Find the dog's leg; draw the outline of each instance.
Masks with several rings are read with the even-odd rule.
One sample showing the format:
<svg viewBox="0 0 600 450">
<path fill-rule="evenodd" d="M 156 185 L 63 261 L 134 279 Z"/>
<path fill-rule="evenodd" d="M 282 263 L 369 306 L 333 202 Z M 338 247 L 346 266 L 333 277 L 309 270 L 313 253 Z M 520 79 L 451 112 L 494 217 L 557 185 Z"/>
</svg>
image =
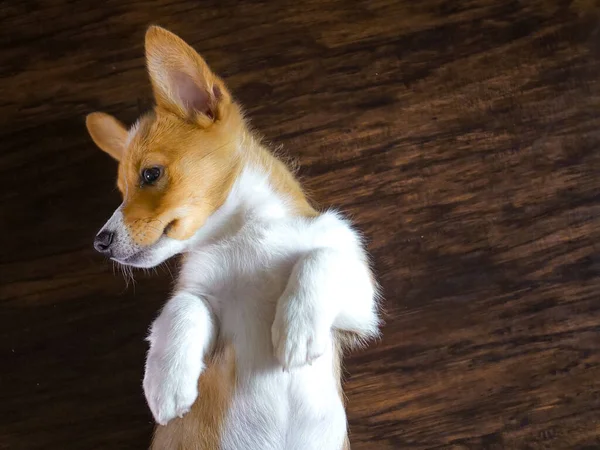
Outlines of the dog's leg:
<svg viewBox="0 0 600 450">
<path fill-rule="evenodd" d="M 330 340 L 332 327 L 338 329 L 352 332 L 364 338 L 377 335 L 379 322 L 377 316 L 376 293 L 370 270 L 359 254 L 352 252 L 344 252 L 329 248 L 322 248 L 313 251 L 302 257 L 295 265 L 285 290 L 278 302 L 276 315 L 272 328 L 272 336 L 275 353 L 284 368 L 299 366 L 309 363 L 323 353 Z"/>
<path fill-rule="evenodd" d="M 147 401 L 157 423 L 164 425 L 175 417 L 180 417 L 188 411 L 198 396 L 198 379 L 204 367 L 203 358 L 212 346 L 216 333 L 216 329 L 207 304 L 200 297 L 184 292 L 178 292 L 166 304 L 159 316 L 152 325 L 149 337 L 150 347 L 147 357 L 145 375 L 143 384 Z"/>
</svg>

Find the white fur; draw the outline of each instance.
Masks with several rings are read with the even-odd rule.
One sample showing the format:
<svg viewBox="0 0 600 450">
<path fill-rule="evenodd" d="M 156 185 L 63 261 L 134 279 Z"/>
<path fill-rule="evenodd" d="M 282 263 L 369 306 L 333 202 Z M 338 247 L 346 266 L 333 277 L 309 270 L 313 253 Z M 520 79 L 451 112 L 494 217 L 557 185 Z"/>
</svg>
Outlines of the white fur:
<svg viewBox="0 0 600 450">
<path fill-rule="evenodd" d="M 125 143 L 125 148 L 128 148 L 131 143 L 136 136 L 138 131 L 139 131 L 139 128 L 141 121 L 139 118 L 129 129 L 127 135 L 127 137 Z"/>
<path fill-rule="evenodd" d="M 152 326 L 144 385 L 147 400 L 157 422 L 163 424 L 187 411 L 197 396 L 196 387 L 204 360 L 217 338 L 233 344 L 236 356 L 237 386 L 225 420 L 222 448 L 226 450 L 257 449 L 298 449 L 341 450 L 346 432 L 346 418 L 334 366 L 333 329 L 349 330 L 364 338 L 376 335 L 379 329 L 374 288 L 360 238 L 337 213 L 327 212 L 314 219 L 294 217 L 287 206 L 287 202 L 272 190 L 266 177 L 248 167 L 238 179 L 225 203 L 193 238 L 184 243 L 163 237 L 133 265 L 156 265 L 174 253 L 187 252 L 176 291 Z M 111 228 L 118 222 L 118 217 L 111 219 Z"/>
<path fill-rule="evenodd" d="M 161 314 L 154 322 L 148 339 L 151 347 L 147 357 L 144 381 L 144 389 L 149 406 L 157 422 L 163 425 L 176 416 L 181 417 L 187 412 L 197 397 L 197 381 L 204 367 L 202 357 L 211 346 L 215 333 L 214 326 L 206 304 L 191 294 L 179 292 L 165 306 Z"/>
</svg>

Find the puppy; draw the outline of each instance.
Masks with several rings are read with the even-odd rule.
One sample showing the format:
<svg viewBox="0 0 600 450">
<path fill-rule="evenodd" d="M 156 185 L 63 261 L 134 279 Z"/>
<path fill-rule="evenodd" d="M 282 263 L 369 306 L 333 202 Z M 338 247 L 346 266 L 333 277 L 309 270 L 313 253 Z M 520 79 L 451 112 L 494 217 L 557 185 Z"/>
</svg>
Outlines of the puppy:
<svg viewBox="0 0 600 450">
<path fill-rule="evenodd" d="M 88 115 L 87 128 L 96 145 L 118 161 L 118 186 L 124 200 L 97 235 L 93 246 L 100 252 L 123 265 L 144 268 L 155 266 L 180 253 L 183 260 L 175 292 L 151 326 L 143 388 L 157 426 L 152 445 L 153 449 L 293 450 L 340 450 L 348 447 L 347 424 L 341 388 L 341 341 L 364 341 L 379 334 L 375 286 L 359 236 L 341 216 L 334 212 L 316 212 L 289 169 L 268 151 L 247 126 L 240 108 L 223 82 L 191 47 L 166 29 L 149 27 L 145 40 L 146 61 L 157 106 L 128 130 L 118 120 L 102 112 Z"/>
</svg>

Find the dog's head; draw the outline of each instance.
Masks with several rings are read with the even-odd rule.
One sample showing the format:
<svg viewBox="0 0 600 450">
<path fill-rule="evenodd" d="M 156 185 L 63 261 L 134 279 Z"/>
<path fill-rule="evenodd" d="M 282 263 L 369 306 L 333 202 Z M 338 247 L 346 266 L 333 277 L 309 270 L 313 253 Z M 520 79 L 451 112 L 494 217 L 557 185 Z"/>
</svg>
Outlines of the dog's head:
<svg viewBox="0 0 600 450">
<path fill-rule="evenodd" d="M 96 145 L 119 161 L 117 184 L 124 200 L 98 234 L 94 243 L 95 248 L 120 263 L 140 267 L 152 267 L 183 251 L 211 214 L 222 205 L 237 175 L 239 166 L 238 147 L 239 136 L 243 129 L 241 114 L 223 83 L 193 49 L 175 35 L 159 27 L 152 27 L 147 30 L 145 44 L 146 60 L 156 102 L 154 110 L 143 117 L 128 131 L 115 117 L 102 113 L 91 113 L 86 120 L 87 128 Z"/>
</svg>

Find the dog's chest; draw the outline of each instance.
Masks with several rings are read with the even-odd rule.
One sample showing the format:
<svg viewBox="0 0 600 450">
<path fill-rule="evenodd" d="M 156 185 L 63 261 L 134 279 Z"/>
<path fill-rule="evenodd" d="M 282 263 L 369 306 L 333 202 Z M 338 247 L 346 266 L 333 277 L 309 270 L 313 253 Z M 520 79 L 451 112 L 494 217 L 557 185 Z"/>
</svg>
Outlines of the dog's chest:
<svg viewBox="0 0 600 450">
<path fill-rule="evenodd" d="M 208 301 L 219 322 L 220 336 L 234 343 L 238 351 L 246 351 L 254 353 L 255 349 L 264 349 L 271 346 L 270 330 L 274 318 L 277 301 L 284 290 L 295 262 L 306 249 L 305 241 L 299 237 L 299 230 L 270 230 L 257 230 L 217 244 L 205 247 L 188 258 L 182 271 L 185 284 L 193 286 L 193 291 Z"/>
</svg>

